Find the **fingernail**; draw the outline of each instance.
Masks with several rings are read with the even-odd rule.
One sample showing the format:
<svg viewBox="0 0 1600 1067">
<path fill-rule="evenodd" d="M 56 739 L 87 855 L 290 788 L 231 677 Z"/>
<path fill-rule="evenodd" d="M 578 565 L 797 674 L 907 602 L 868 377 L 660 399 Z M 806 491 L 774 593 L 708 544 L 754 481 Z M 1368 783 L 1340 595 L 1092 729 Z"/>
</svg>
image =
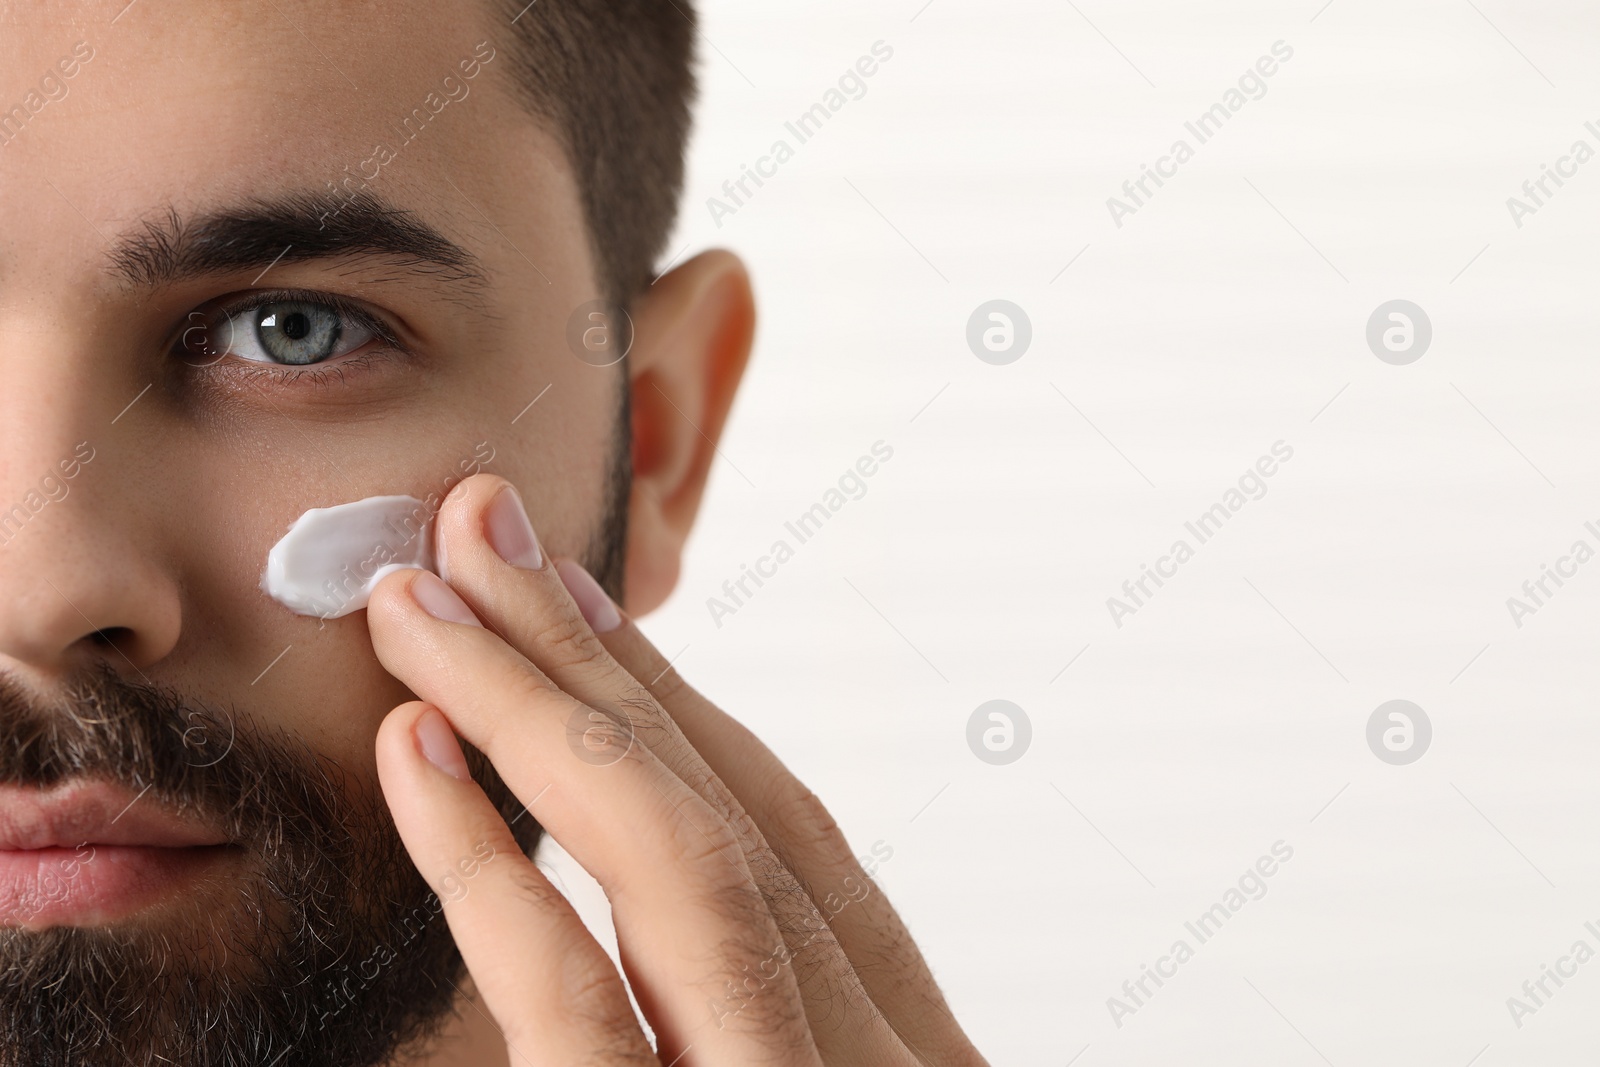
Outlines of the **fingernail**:
<svg viewBox="0 0 1600 1067">
<path fill-rule="evenodd" d="M 506 562 L 521 568 L 536 570 L 542 566 L 542 557 L 537 539 L 519 494 L 508 484 L 501 489 L 491 501 L 486 511 L 484 523 L 485 535 L 490 545 Z"/>
<path fill-rule="evenodd" d="M 576 562 L 561 559 L 555 566 L 558 574 L 576 603 L 585 620 L 595 633 L 605 633 L 620 627 L 622 620 L 619 612 L 610 598 L 590 574 Z"/>
<path fill-rule="evenodd" d="M 447 584 L 449 580 L 449 572 L 446 548 L 441 529 L 436 517 L 432 533 L 433 542 L 435 547 L 435 558 L 437 573 Z"/>
<path fill-rule="evenodd" d="M 414 723 L 413 734 L 418 751 L 430 763 L 442 771 L 462 781 L 470 781 L 470 774 L 461 747 L 450 725 L 439 711 L 430 707 L 423 712 Z"/>
<path fill-rule="evenodd" d="M 443 621 L 478 626 L 482 625 L 467 605 L 442 579 L 428 571 L 420 571 L 410 586 L 411 595 L 418 605 L 429 615 Z"/>
</svg>

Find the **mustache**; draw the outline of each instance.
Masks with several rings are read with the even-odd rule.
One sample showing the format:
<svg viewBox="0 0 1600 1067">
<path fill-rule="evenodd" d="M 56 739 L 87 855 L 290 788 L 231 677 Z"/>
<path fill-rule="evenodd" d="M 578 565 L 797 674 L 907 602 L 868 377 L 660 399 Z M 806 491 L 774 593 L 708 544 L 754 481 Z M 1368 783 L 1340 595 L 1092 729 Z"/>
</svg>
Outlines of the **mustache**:
<svg viewBox="0 0 1600 1067">
<path fill-rule="evenodd" d="M 102 660 L 69 675 L 58 699 L 41 701 L 11 676 L 0 670 L 0 785 L 48 787 L 77 777 L 106 780 L 162 802 L 181 813 L 194 813 L 234 841 L 268 852 L 323 847 L 339 850 L 377 829 L 394 851 L 402 848 L 376 784 L 355 783 L 338 762 L 284 729 L 264 726 L 233 708 L 194 702 L 173 688 L 128 680 Z M 463 739 L 462 748 L 470 772 L 508 823 L 521 849 L 531 856 L 543 832 L 480 749 Z"/>
<path fill-rule="evenodd" d="M 176 902 L 174 920 L 158 929 L 58 925 L 35 931 L 0 926 L 0 1064 L 136 1063 L 227 1064 L 368 1064 L 388 1061 L 387 1051 L 423 1032 L 447 1012 L 463 967 L 433 891 L 411 864 L 375 781 L 350 773 L 273 721 L 271 708 L 260 709 L 260 723 L 229 707 L 209 707 L 169 688 L 126 680 L 102 664 L 75 673 L 47 700 L 0 671 L 0 783 L 45 787 L 77 777 L 103 779 L 197 816 L 248 855 L 221 906 Z"/>
<path fill-rule="evenodd" d="M 350 1065 L 389 1062 L 392 1051 L 432 1033 L 449 1012 L 465 968 L 442 914 L 442 900 L 409 859 L 375 777 L 349 772 L 278 723 L 270 706 L 250 718 L 231 707 L 210 707 L 168 687 L 127 681 L 102 661 L 74 673 L 46 700 L 0 670 L 0 784 L 46 787 L 77 777 L 104 779 L 197 816 L 250 855 L 236 884 L 237 904 L 187 907 L 164 929 L 52 927 L 36 932 L 0 925 L 0 1065 L 102 1063 L 114 1047 L 128 1063 Z M 543 832 L 478 749 L 463 745 L 469 767 L 529 856 Z"/>
<path fill-rule="evenodd" d="M 236 709 L 198 704 L 171 688 L 125 679 L 107 664 L 96 663 L 70 675 L 57 698 L 42 701 L 12 677 L 0 671 L 0 784 L 46 787 L 75 778 L 103 779 L 201 817 L 235 841 L 266 846 L 305 838 L 312 826 L 324 833 L 348 819 L 347 780 L 339 766 L 287 732 L 251 730 Z"/>
</svg>

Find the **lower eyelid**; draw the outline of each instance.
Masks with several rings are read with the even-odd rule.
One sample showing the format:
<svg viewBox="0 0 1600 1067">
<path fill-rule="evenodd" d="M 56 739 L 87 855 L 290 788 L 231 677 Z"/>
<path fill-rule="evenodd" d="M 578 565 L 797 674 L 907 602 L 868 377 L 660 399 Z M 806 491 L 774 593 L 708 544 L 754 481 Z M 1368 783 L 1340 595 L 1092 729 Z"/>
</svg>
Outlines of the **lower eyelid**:
<svg viewBox="0 0 1600 1067">
<path fill-rule="evenodd" d="M 241 360 L 236 358 L 224 360 L 205 369 L 205 373 L 223 381 L 217 383 L 222 389 L 234 384 L 276 388 L 285 390 L 353 387 L 369 374 L 381 374 L 387 365 L 405 360 L 408 353 L 382 344 L 375 348 L 358 350 L 354 353 L 313 364 L 293 365 Z"/>
</svg>

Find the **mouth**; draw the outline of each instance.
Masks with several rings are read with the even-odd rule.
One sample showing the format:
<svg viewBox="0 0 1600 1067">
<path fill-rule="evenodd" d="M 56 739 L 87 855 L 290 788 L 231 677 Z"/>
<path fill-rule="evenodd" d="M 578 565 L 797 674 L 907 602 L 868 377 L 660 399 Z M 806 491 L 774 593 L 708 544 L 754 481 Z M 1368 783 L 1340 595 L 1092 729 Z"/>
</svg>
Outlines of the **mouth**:
<svg viewBox="0 0 1600 1067">
<path fill-rule="evenodd" d="M 46 789 L 0 784 L 0 926 L 34 930 L 54 926 L 86 926 L 112 923 L 186 894 L 198 880 L 239 856 L 241 850 L 213 826 L 179 813 L 150 796 L 103 781 L 74 780 Z"/>
</svg>

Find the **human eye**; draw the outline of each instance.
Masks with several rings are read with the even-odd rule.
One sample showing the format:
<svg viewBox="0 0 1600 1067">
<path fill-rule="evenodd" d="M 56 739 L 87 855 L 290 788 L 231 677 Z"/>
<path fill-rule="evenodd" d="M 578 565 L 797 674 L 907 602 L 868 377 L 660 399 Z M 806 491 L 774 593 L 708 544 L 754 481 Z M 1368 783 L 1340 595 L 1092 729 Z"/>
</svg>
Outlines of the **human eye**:
<svg viewBox="0 0 1600 1067">
<path fill-rule="evenodd" d="M 191 313 L 176 345 L 178 356 L 191 366 L 208 367 L 228 359 L 251 365 L 293 369 L 335 362 L 369 346 L 375 339 L 394 349 L 400 346 L 392 331 L 373 314 L 351 302 L 331 294 L 284 291 L 273 293 L 254 292 L 230 301 L 224 300 Z"/>
</svg>

